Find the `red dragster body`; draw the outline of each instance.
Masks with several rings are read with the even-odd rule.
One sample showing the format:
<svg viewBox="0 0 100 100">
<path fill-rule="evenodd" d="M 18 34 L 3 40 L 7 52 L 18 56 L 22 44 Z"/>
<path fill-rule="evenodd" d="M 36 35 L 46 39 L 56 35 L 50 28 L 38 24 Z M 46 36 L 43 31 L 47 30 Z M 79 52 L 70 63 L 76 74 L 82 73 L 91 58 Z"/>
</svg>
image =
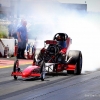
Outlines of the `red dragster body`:
<svg viewBox="0 0 100 100">
<path fill-rule="evenodd" d="M 18 61 L 19 63 L 18 59 L 15 61 L 13 71 L 11 75 L 14 76 L 14 79 L 17 79 L 17 76 L 22 76 L 23 78 L 34 77 L 40 77 L 42 81 L 43 80 L 44 80 L 46 73 L 56 73 L 63 72 L 65 69 L 69 75 L 71 73 L 79 75 L 81 74 L 82 66 L 82 55 L 81 51 L 77 50 L 69 50 L 70 44 L 72 43 L 72 39 L 65 33 L 57 33 L 53 38 L 53 40 L 48 40 L 44 41 L 44 46 L 40 51 L 37 57 L 38 58 L 33 58 L 33 64 L 22 71 L 20 69 L 18 63 L 19 65 Z"/>
</svg>

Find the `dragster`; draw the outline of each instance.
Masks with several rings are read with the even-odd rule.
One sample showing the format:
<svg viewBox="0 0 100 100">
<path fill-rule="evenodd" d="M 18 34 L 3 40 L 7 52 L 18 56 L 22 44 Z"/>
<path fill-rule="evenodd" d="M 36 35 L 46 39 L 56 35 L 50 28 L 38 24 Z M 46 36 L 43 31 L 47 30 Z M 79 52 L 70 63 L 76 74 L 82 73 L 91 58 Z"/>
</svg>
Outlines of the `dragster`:
<svg viewBox="0 0 100 100">
<path fill-rule="evenodd" d="M 17 58 L 16 61 L 14 63 L 13 70 L 11 74 L 11 76 L 13 76 L 16 81 L 19 75 L 20 76 L 25 79 L 26 78 L 35 77 L 39 77 L 43 82 L 47 73 L 56 73 L 63 72 L 65 69 L 67 74 L 71 74 L 80 75 L 82 70 L 82 52 L 79 50 L 69 50 L 70 44 L 72 43 L 72 39 L 65 33 L 56 33 L 53 38 L 53 40 L 48 40 L 44 41 L 44 46 L 40 51 L 37 57 L 33 57 L 33 60 L 32 65 L 29 66 L 23 70 L 21 70 L 19 65 L 19 61 Z"/>
</svg>

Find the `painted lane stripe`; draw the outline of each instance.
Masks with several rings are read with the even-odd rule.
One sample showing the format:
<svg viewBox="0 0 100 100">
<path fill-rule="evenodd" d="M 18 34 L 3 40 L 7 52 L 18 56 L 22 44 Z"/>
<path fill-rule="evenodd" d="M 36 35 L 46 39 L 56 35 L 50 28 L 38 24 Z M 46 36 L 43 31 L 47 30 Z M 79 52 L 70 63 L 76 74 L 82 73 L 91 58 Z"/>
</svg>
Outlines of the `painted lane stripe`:
<svg viewBox="0 0 100 100">
<path fill-rule="evenodd" d="M 13 65 L 9 65 L 7 66 L 0 66 L 0 70 L 2 68 L 6 68 L 13 67 Z"/>
</svg>

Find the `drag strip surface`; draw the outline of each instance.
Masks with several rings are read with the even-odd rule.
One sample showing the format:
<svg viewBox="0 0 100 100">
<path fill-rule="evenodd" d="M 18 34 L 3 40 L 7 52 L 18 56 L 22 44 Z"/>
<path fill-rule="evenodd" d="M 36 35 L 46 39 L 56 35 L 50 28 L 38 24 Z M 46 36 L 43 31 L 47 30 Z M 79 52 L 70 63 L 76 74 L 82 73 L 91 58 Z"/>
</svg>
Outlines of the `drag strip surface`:
<svg viewBox="0 0 100 100">
<path fill-rule="evenodd" d="M 58 75 L 54 76 L 50 75 L 46 77 L 45 81 L 41 81 L 41 80 L 36 78 L 34 79 L 22 80 L 22 79 L 20 76 L 17 81 L 13 80 L 13 77 L 9 75 L 12 71 L 12 68 L 8 68 L 4 69 L 0 69 L 0 100 L 73 100 L 74 97 L 74 100 L 92 100 L 93 97 L 93 100 L 100 100 L 100 91 L 99 93 L 100 87 L 100 71 L 88 73 L 89 74 L 83 74 L 78 76 L 76 75 Z M 28 67 L 26 66 L 22 66 L 22 68 Z"/>
<path fill-rule="evenodd" d="M 47 76 L 45 80 L 46 81 L 42 81 L 38 78 L 34 78 L 26 80 L 23 80 L 20 76 L 16 82 L 13 78 L 13 76 L 11 76 L 12 68 L 3 68 L 5 69 L 0 69 L 0 73 L 1 71 L 0 76 L 0 100 L 8 98 L 15 95 L 19 95 L 20 94 L 24 92 L 22 91 L 26 92 L 30 91 L 32 89 L 34 90 L 35 89 L 48 84 L 48 83 L 51 84 L 53 80 L 53 82 L 55 82 L 60 79 L 65 77 L 67 77 L 62 75 L 58 76 L 60 75 L 54 76 Z M 21 69 L 23 69 L 27 67 L 28 66 L 21 66 Z"/>
</svg>

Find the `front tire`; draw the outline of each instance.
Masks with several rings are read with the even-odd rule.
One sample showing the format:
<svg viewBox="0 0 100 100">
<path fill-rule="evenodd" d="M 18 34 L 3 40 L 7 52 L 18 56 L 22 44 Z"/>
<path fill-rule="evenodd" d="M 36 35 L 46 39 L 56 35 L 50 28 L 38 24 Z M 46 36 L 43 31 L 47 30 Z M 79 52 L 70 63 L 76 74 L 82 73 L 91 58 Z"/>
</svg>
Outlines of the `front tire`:
<svg viewBox="0 0 100 100">
<path fill-rule="evenodd" d="M 43 60 L 41 63 L 41 64 L 40 68 L 41 66 L 40 70 L 41 76 L 41 81 L 44 81 L 45 77 L 45 64 Z"/>
<path fill-rule="evenodd" d="M 13 71 L 13 72 L 17 72 L 19 70 L 18 66 L 19 68 L 19 63 L 18 59 L 14 62 Z M 13 76 L 16 81 L 18 77 L 15 75 Z"/>
</svg>

